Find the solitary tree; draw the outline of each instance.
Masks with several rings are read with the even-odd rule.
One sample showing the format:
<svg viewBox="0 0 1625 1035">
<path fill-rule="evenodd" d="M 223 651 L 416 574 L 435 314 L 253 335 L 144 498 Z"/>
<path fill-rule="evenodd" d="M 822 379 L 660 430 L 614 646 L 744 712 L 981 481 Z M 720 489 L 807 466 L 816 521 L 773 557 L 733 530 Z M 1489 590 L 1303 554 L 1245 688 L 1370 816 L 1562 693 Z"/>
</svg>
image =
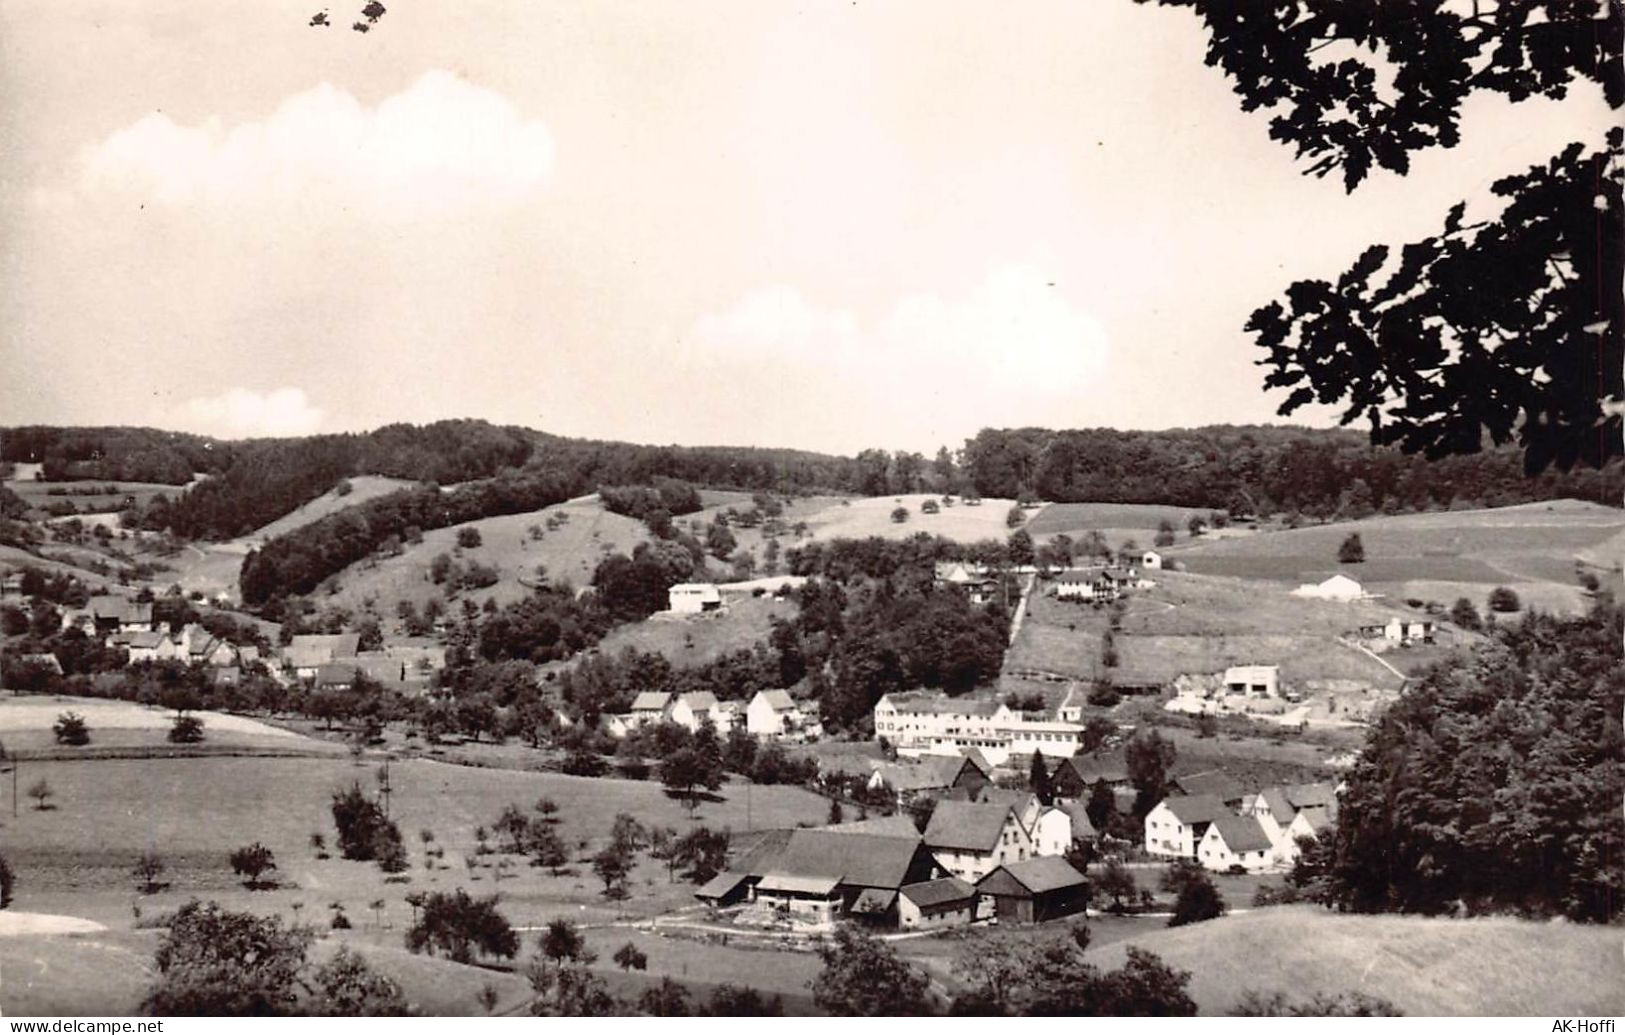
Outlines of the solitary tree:
<svg viewBox="0 0 1625 1035">
<path fill-rule="evenodd" d="M 891 513 L 891 520 L 895 523 L 903 523 L 907 521 L 909 517 L 909 512 L 905 506 L 897 506 Z"/>
<path fill-rule="evenodd" d="M 611 845 L 600 851 L 593 859 L 593 870 L 604 884 L 604 897 L 613 900 L 620 900 L 627 896 L 627 880 L 630 870 L 630 861 L 626 853 Z"/>
<path fill-rule="evenodd" d="M 155 893 L 160 888 L 159 880 L 165 869 L 165 865 L 160 857 L 154 853 L 144 853 L 139 857 L 132 871 L 136 879 L 140 882 L 139 886 L 141 891 L 146 894 Z"/>
<path fill-rule="evenodd" d="M 204 738 L 204 724 L 202 719 L 197 716 L 183 713 L 175 716 L 167 739 L 172 743 L 183 744 L 200 743 Z"/>
<path fill-rule="evenodd" d="M 1342 542 L 1338 551 L 1338 561 L 1345 564 L 1362 563 L 1366 557 L 1362 541 L 1359 533 L 1350 533 Z"/>
<path fill-rule="evenodd" d="M 1474 603 L 1468 597 L 1462 597 L 1457 599 L 1450 611 L 1450 620 L 1459 628 L 1470 631 L 1479 631 L 1482 627 L 1482 619 Z"/>
<path fill-rule="evenodd" d="M 634 970 L 644 971 L 647 967 L 647 956 L 632 943 L 627 942 L 615 952 L 612 959 L 625 973 Z"/>
<path fill-rule="evenodd" d="M 69 746 L 84 746 L 90 742 L 90 731 L 85 719 L 76 713 L 70 711 L 61 714 L 52 728 L 57 743 Z"/>
<path fill-rule="evenodd" d="M 566 962 L 579 960 L 587 950 L 585 938 L 576 924 L 567 919 L 561 918 L 550 922 L 539 938 L 539 946 L 545 958 L 552 961 L 556 967 L 562 967 Z"/>
<path fill-rule="evenodd" d="M 252 890 L 262 887 L 260 879 L 261 875 L 277 868 L 272 851 L 261 843 L 257 842 L 240 847 L 230 854 L 230 863 L 235 874 L 246 877 L 246 886 Z"/>
<path fill-rule="evenodd" d="M 1101 892 L 1112 898 L 1114 908 L 1122 910 L 1124 898 L 1131 899 L 1139 892 L 1132 873 L 1120 859 L 1114 857 L 1109 860 L 1097 879 L 1096 885 Z"/>
<path fill-rule="evenodd" d="M 1521 606 L 1521 601 L 1516 592 L 1505 586 L 1499 586 L 1491 591 L 1488 600 L 1489 610 L 1502 613 L 1509 613 L 1518 611 Z"/>
<path fill-rule="evenodd" d="M 1171 864 L 1162 881 L 1162 889 L 1175 892 L 1176 900 L 1173 913 L 1168 922 L 1170 928 L 1220 917 L 1226 910 L 1226 904 L 1206 870 L 1194 860 L 1180 859 Z"/>
<path fill-rule="evenodd" d="M 43 811 L 48 808 L 48 801 L 54 794 L 54 790 L 46 779 L 42 778 L 31 784 L 27 791 L 28 796 L 36 800 L 36 810 Z"/>
</svg>

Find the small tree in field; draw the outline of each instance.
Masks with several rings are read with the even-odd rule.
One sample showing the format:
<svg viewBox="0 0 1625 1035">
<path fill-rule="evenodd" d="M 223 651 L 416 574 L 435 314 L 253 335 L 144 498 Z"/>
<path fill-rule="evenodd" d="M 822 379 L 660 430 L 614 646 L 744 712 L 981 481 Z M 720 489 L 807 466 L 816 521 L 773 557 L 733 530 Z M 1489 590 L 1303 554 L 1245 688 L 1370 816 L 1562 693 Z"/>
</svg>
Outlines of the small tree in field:
<svg viewBox="0 0 1625 1035">
<path fill-rule="evenodd" d="M 1505 586 L 1498 586 L 1489 594 L 1488 603 L 1490 610 L 1501 613 L 1509 613 L 1518 611 L 1521 607 L 1521 601 L 1515 591 Z"/>
<path fill-rule="evenodd" d="M 1359 533 L 1350 533 L 1343 541 L 1338 550 L 1338 562 L 1348 564 L 1363 563 L 1365 556 L 1363 544 Z"/>
<path fill-rule="evenodd" d="M 175 716 L 170 730 L 168 734 L 168 739 L 171 743 L 182 744 L 200 743 L 204 738 L 204 723 L 199 717 L 183 713 Z"/>
<path fill-rule="evenodd" d="M 261 843 L 257 842 L 240 847 L 230 854 L 230 863 L 235 874 L 246 877 L 246 886 L 252 891 L 264 886 L 260 879 L 262 874 L 277 868 L 272 851 Z"/>
<path fill-rule="evenodd" d="M 160 887 L 159 880 L 165 869 L 165 865 L 160 857 L 154 853 L 146 853 L 139 857 L 133 869 L 133 874 L 140 883 L 140 890 L 145 894 L 154 894 Z"/>
<path fill-rule="evenodd" d="M 634 970 L 643 971 L 647 969 L 647 956 L 632 943 L 627 942 L 615 952 L 612 959 L 625 973 Z"/>
<path fill-rule="evenodd" d="M 627 895 L 627 878 L 630 871 L 630 861 L 625 852 L 611 846 L 598 853 L 593 860 L 593 868 L 596 875 L 604 882 L 604 897 L 611 900 L 624 899 Z"/>
<path fill-rule="evenodd" d="M 50 807 L 47 802 L 54 794 L 54 790 L 46 780 L 42 778 L 31 784 L 27 791 L 27 795 L 36 800 L 36 810 L 43 811 Z"/>
<path fill-rule="evenodd" d="M 906 507 L 898 506 L 891 513 L 891 520 L 895 523 L 905 523 L 909 517 L 909 512 Z"/>
<path fill-rule="evenodd" d="M 89 728 L 84 718 L 76 713 L 70 711 L 61 714 L 52 728 L 57 744 L 71 746 L 84 746 L 90 742 Z"/>
<path fill-rule="evenodd" d="M 1453 624 L 1464 630 L 1471 631 L 1479 631 L 1483 627 L 1483 622 L 1477 608 L 1468 597 L 1460 597 L 1453 605 L 1450 612 L 1450 618 Z"/>
</svg>

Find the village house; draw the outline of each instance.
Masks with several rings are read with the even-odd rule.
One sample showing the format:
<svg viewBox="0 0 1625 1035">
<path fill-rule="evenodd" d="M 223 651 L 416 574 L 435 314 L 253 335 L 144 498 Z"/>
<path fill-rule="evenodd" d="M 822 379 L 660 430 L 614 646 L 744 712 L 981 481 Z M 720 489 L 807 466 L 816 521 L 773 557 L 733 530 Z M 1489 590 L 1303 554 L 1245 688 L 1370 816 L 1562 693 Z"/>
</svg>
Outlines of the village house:
<svg viewBox="0 0 1625 1035">
<path fill-rule="evenodd" d="M 1226 694 L 1262 698 L 1280 697 L 1279 667 L 1275 665 L 1245 665 L 1226 668 L 1222 680 Z"/>
<path fill-rule="evenodd" d="M 1066 854 L 1076 843 L 1096 840 L 1097 835 L 1084 806 L 1077 803 L 1063 805 L 1042 807 L 1031 829 L 1034 851 L 1037 856 L 1057 856 Z"/>
<path fill-rule="evenodd" d="M 1227 808 L 1235 809 L 1240 806 L 1246 794 L 1244 786 L 1235 778 L 1224 772 L 1216 770 L 1208 770 L 1198 773 L 1173 776 L 1169 781 L 1171 788 L 1181 794 L 1188 796 L 1212 796 L 1223 802 Z"/>
<path fill-rule="evenodd" d="M 929 929 L 968 925 L 975 920 L 978 896 L 975 886 L 956 877 L 949 876 L 933 880 L 907 885 L 900 889 L 898 906 L 899 926 L 904 930 Z"/>
<path fill-rule="evenodd" d="M 1004 707 L 1000 702 L 982 698 L 963 697 L 957 698 L 931 692 L 913 691 L 886 695 L 874 706 L 873 719 L 876 736 L 888 740 L 900 755 L 916 756 L 927 753 L 947 753 L 957 748 L 994 748 L 1002 746 L 1005 738 L 995 729 L 995 718 Z"/>
<path fill-rule="evenodd" d="M 1010 808 L 1024 828 L 1032 835 L 1043 807 L 1038 797 L 1030 791 L 987 784 L 973 795 L 966 795 L 962 798 L 956 794 L 948 795 L 951 799 L 972 801 L 983 804 L 1003 805 Z"/>
<path fill-rule="evenodd" d="M 283 665 L 301 679 L 313 679 L 321 666 L 330 662 L 356 658 L 359 648 L 359 635 L 354 633 L 340 634 L 301 634 L 293 636 L 289 644 L 282 649 Z"/>
<path fill-rule="evenodd" d="M 659 723 L 666 718 L 668 703 L 672 695 L 668 692 L 650 691 L 642 691 L 635 696 L 628 713 L 620 719 L 628 731 Z"/>
<path fill-rule="evenodd" d="M 1189 796 L 1178 795 L 1165 798 L 1145 816 L 1145 851 L 1152 856 L 1167 857 L 1196 858 L 1198 848 L 1212 823 L 1220 817 L 1234 815 L 1222 800 L 1210 795 Z"/>
<path fill-rule="evenodd" d="M 762 921 L 780 919 L 826 930 L 837 920 L 850 919 L 881 927 L 897 927 L 899 920 L 899 896 L 905 887 L 943 878 L 943 869 L 917 834 L 893 836 L 828 828 L 770 832 L 728 870 L 700 888 L 695 897 L 717 907 L 746 902 L 749 914 Z"/>
<path fill-rule="evenodd" d="M 965 593 L 973 604 L 986 604 L 996 598 L 998 587 L 997 580 L 989 577 L 985 566 L 964 562 L 937 562 L 934 571 L 934 582 L 938 585 L 953 587 Z"/>
<path fill-rule="evenodd" d="M 675 696 L 665 710 L 665 718 L 695 734 L 707 722 L 717 725 L 713 714 L 718 704 L 715 695 L 708 691 L 695 691 Z"/>
<path fill-rule="evenodd" d="M 1140 558 L 1140 565 L 1143 569 L 1150 570 L 1160 570 L 1163 566 L 1163 559 L 1161 554 L 1152 550 L 1145 550 Z"/>
<path fill-rule="evenodd" d="M 748 732 L 759 737 L 776 738 L 792 734 L 801 728 L 804 718 L 800 708 L 788 692 L 782 689 L 760 690 L 752 697 L 745 710 L 745 727 Z"/>
<path fill-rule="evenodd" d="M 1359 632 L 1362 638 L 1368 640 L 1376 640 L 1391 644 L 1408 645 L 1419 643 L 1434 643 L 1435 627 L 1433 622 L 1419 619 L 1405 619 L 1395 616 L 1383 624 L 1361 626 Z"/>
<path fill-rule="evenodd" d="M 1206 869 L 1221 872 L 1240 867 L 1250 873 L 1260 872 L 1273 866 L 1277 862 L 1276 845 L 1257 816 L 1225 814 L 1214 817 L 1198 845 L 1197 861 Z"/>
<path fill-rule="evenodd" d="M 722 608 L 722 596 L 716 585 L 711 583 L 678 583 L 668 588 L 668 611 L 677 614 L 696 614 L 717 611 Z"/>
<path fill-rule="evenodd" d="M 925 831 L 924 840 L 942 866 L 955 876 L 974 882 L 1004 863 L 1024 861 L 1034 854 L 1030 834 L 1008 805 L 943 800 L 937 803 Z"/>
<path fill-rule="evenodd" d="M 962 756 L 936 756 L 909 763 L 878 763 L 866 784 L 870 791 L 888 791 L 901 806 L 922 795 L 942 796 L 954 791 L 964 792 L 968 797 L 976 795 L 990 782 L 989 773 L 975 759 Z"/>
<path fill-rule="evenodd" d="M 1284 832 L 1282 838 L 1277 844 L 1276 853 L 1280 864 L 1290 866 L 1297 860 L 1301 853 L 1300 841 L 1304 839 L 1317 839 L 1330 825 L 1330 819 L 1315 819 L 1309 810 L 1305 810 L 1298 813 Z"/>
<path fill-rule="evenodd" d="M 1059 599 L 1080 600 L 1087 602 L 1108 602 L 1117 599 L 1124 584 L 1114 577 L 1108 576 L 1106 571 L 1089 571 L 1072 570 L 1063 573 L 1053 580 L 1052 594 Z"/>
<path fill-rule="evenodd" d="M 355 685 L 359 668 L 354 662 L 329 662 L 318 667 L 312 679 L 316 688 L 322 690 L 351 690 Z"/>
<path fill-rule="evenodd" d="M 5 575 L 0 581 L 0 597 L 13 596 L 23 596 L 24 579 L 22 574 L 14 572 Z"/>
<path fill-rule="evenodd" d="M 711 710 L 711 719 L 719 736 L 725 736 L 736 728 L 746 726 L 746 703 L 738 701 L 721 701 Z"/>
<path fill-rule="evenodd" d="M 1088 691 L 1079 683 L 1074 682 L 1069 685 L 1067 692 L 1056 709 L 1056 718 L 1064 722 L 1083 724 L 1088 695 Z"/>
<path fill-rule="evenodd" d="M 106 634 L 121 632 L 154 632 L 153 617 L 153 606 L 150 602 L 140 603 L 121 596 L 103 594 L 91 597 L 88 601 L 85 610 L 90 615 L 97 633 Z"/>
<path fill-rule="evenodd" d="M 1297 785 L 1269 787 L 1246 799 L 1240 810 L 1241 814 L 1255 817 L 1270 837 L 1277 862 L 1288 865 L 1299 855 L 1297 841 L 1301 836 L 1316 837 L 1336 818 L 1336 790 L 1328 783 L 1314 783 Z"/>
<path fill-rule="evenodd" d="M 108 646 L 121 647 L 127 652 L 128 665 L 180 659 L 183 648 L 170 636 L 167 627 L 159 631 L 145 631 L 114 634 L 107 639 Z"/>
<path fill-rule="evenodd" d="M 1061 857 L 1047 856 L 1000 864 L 975 884 L 980 901 L 978 914 L 995 916 L 1001 923 L 1040 923 L 1080 913 L 1086 910 L 1089 899 L 1088 878 Z"/>
<path fill-rule="evenodd" d="M 1113 789 L 1129 787 L 1131 782 L 1123 749 L 1074 756 L 1059 763 L 1051 777 L 1053 789 L 1058 800 L 1078 800 L 1086 803 L 1095 784 L 1102 783 Z"/>
<path fill-rule="evenodd" d="M 1292 590 L 1292 595 L 1340 602 L 1352 602 L 1364 599 L 1368 596 L 1359 582 L 1345 575 L 1338 573 L 1318 583 L 1305 583 Z"/>
</svg>

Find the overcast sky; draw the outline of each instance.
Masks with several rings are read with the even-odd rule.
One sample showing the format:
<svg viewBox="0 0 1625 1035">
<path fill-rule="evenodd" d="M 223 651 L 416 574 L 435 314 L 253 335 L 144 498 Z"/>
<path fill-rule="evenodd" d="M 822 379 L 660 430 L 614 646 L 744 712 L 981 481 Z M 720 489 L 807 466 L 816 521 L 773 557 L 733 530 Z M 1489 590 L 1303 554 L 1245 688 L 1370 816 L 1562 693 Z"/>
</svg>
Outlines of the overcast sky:
<svg viewBox="0 0 1625 1035">
<path fill-rule="evenodd" d="M 0 423 L 147 424 L 228 436 L 338 431 L 467 415 L 567 434 L 650 442 L 786 445 L 837 451 L 955 446 L 984 426 L 1156 428 L 1272 420 L 1281 396 L 1264 394 L 1245 317 L 1299 276 L 1336 276 L 1368 243 L 1409 241 L 1435 230 L 1450 204 L 1578 139 L 1598 139 L 1608 111 L 1588 86 L 1561 103 L 1476 100 L 1464 116 L 1462 147 L 1417 155 L 1409 178 L 1378 173 L 1351 198 L 1335 179 L 1308 178 L 1203 60 L 1206 37 L 1190 14 L 1117 0 L 863 3 L 400 0 L 370 35 L 346 29 L 361 0 L 332 5 L 333 29 L 306 26 L 321 1 L 0 0 Z"/>
</svg>

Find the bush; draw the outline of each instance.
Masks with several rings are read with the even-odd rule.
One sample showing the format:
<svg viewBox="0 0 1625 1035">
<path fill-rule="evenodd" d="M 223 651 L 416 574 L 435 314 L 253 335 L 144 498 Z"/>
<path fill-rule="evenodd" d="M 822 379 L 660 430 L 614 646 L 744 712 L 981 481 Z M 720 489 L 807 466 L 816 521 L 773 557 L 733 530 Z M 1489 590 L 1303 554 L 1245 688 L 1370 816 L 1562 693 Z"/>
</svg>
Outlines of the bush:
<svg viewBox="0 0 1625 1035">
<path fill-rule="evenodd" d="M 60 715 L 52 728 L 57 743 L 70 746 L 84 746 L 90 742 L 89 727 L 83 717 L 71 711 Z"/>
<path fill-rule="evenodd" d="M 180 714 L 175 717 L 168 735 L 169 742 L 179 744 L 189 744 L 202 742 L 204 738 L 204 723 L 199 717 L 187 714 Z"/>
<path fill-rule="evenodd" d="M 459 529 L 456 535 L 456 542 L 459 547 L 466 549 L 475 549 L 480 547 L 483 541 L 479 530 L 471 525 Z"/>
<path fill-rule="evenodd" d="M 1488 600 L 1489 608 L 1493 611 L 1501 613 L 1509 613 L 1518 611 L 1521 607 L 1521 602 L 1515 591 L 1506 586 L 1499 586 L 1490 592 Z"/>
<path fill-rule="evenodd" d="M 898 506 L 891 513 L 891 520 L 895 523 L 903 523 L 907 521 L 909 517 L 909 512 L 906 507 Z"/>
<path fill-rule="evenodd" d="M 229 861 L 235 874 L 246 877 L 246 886 L 252 890 L 263 886 L 260 880 L 261 875 L 277 868 L 272 851 L 261 843 L 257 842 L 250 845 L 242 846 L 231 853 Z"/>
<path fill-rule="evenodd" d="M 1338 550 L 1338 562 L 1347 564 L 1363 563 L 1365 556 L 1363 544 L 1359 533 L 1352 533 L 1344 539 Z"/>
</svg>

